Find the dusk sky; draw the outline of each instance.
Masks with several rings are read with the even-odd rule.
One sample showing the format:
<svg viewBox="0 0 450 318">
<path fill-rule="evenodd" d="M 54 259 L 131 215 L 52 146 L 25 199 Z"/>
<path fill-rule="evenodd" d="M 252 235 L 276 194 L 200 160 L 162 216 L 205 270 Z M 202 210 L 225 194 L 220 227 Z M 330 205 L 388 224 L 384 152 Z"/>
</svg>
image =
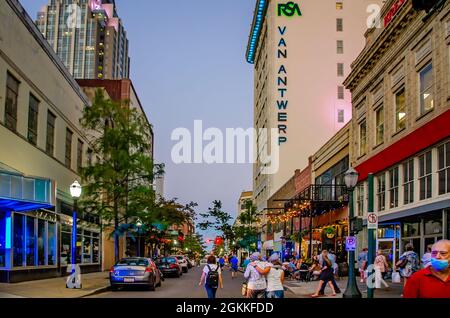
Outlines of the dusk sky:
<svg viewBox="0 0 450 318">
<path fill-rule="evenodd" d="M 203 120 L 203 128 L 216 127 L 225 132 L 225 128 L 252 128 L 253 91 L 252 66 L 245 61 L 245 52 L 255 4 L 255 0 L 171 0 L 116 0 L 119 15 L 124 22 L 130 44 L 131 70 L 131 78 L 149 119 L 154 126 L 155 138 L 155 156 L 157 161 L 166 163 L 165 192 L 167 198 L 177 197 L 183 204 L 192 201 L 199 203 L 198 211 L 206 211 L 213 200 L 223 200 L 224 210 L 235 216 L 237 207 L 237 201 L 241 191 L 251 189 L 252 166 L 248 164 L 185 164 L 175 165 L 171 159 L 171 148 L 176 143 L 169 138 L 174 128 L 185 127 L 193 132 L 194 120 Z M 20 0 L 23 5 L 33 19 L 42 6 L 48 4 L 48 0 Z M 212 238 L 215 234 L 208 233 L 205 237 Z"/>
</svg>

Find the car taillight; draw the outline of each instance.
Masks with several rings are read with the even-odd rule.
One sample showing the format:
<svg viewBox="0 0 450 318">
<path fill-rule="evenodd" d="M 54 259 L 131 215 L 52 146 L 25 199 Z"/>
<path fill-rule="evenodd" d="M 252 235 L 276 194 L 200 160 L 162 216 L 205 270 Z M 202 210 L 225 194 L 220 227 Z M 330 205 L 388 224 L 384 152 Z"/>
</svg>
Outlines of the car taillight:
<svg viewBox="0 0 450 318">
<path fill-rule="evenodd" d="M 149 268 L 146 268 L 145 272 L 152 272 L 152 268 L 148 267 Z"/>
<path fill-rule="evenodd" d="M 171 268 L 176 268 L 179 266 L 175 264 L 171 264 L 170 267 Z"/>
<path fill-rule="evenodd" d="M 113 265 L 110 269 L 110 273 L 114 273 L 114 267 Z"/>
</svg>

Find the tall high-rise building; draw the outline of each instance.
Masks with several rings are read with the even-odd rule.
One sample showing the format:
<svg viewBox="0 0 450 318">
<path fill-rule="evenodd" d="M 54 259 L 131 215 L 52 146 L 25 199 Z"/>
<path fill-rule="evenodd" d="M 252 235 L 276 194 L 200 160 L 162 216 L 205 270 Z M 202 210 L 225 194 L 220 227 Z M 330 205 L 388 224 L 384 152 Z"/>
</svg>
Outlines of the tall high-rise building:
<svg viewBox="0 0 450 318">
<path fill-rule="evenodd" d="M 253 171 L 253 194 L 256 205 L 259 211 L 267 208 L 267 200 L 291 178 L 295 170 L 308 164 L 308 157 L 315 152 L 331 137 L 351 119 L 351 96 L 342 83 L 351 70 L 351 64 L 365 45 L 364 32 L 375 22 L 376 28 L 382 0 L 307 0 L 299 1 L 277 0 L 257 0 L 246 55 L 247 62 L 254 65 L 254 126 L 258 131 L 255 141 L 256 156 Z M 277 129 L 279 135 L 274 145 L 279 145 L 279 170 L 270 174 L 263 171 L 266 166 L 261 159 L 266 153 L 273 153 L 270 141 L 271 137 L 269 130 L 267 143 L 260 131 L 264 129 Z"/>
<path fill-rule="evenodd" d="M 48 5 L 42 8 L 38 15 L 36 23 L 39 29 L 73 76 L 78 79 L 123 79 L 129 78 L 129 70 L 130 60 L 128 54 L 129 43 L 121 20 L 118 16 L 114 0 L 50 0 Z"/>
</svg>

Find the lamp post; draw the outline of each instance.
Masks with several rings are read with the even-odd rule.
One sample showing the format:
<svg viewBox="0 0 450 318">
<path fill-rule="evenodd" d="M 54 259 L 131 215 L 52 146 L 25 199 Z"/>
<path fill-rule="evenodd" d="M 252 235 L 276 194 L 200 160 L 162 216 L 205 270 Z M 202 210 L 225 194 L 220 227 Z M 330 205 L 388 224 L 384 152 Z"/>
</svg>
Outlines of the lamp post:
<svg viewBox="0 0 450 318">
<path fill-rule="evenodd" d="M 354 236 L 353 220 L 354 216 L 353 197 L 353 191 L 358 181 L 359 174 L 356 170 L 350 167 L 348 171 L 344 174 L 344 178 L 345 184 L 349 191 L 349 225 L 350 231 L 349 235 Z M 348 260 L 349 268 L 349 273 L 347 285 L 346 289 L 343 295 L 343 298 L 362 298 L 362 295 L 358 288 L 356 280 L 355 271 L 355 251 L 349 251 L 349 262 Z"/>
<path fill-rule="evenodd" d="M 72 273 L 76 272 L 75 271 L 76 257 L 77 230 L 77 213 L 78 207 L 77 202 L 80 196 L 81 196 L 82 188 L 78 181 L 75 181 L 70 187 L 70 193 L 74 201 L 73 215 L 72 234 L 72 248 L 71 253 Z"/>
<path fill-rule="evenodd" d="M 140 254 L 141 251 L 140 246 L 140 236 L 141 238 L 140 232 L 142 225 L 142 223 L 139 218 L 136 224 L 136 225 L 138 229 L 138 251 L 137 255 L 138 257 L 142 256 Z"/>
</svg>

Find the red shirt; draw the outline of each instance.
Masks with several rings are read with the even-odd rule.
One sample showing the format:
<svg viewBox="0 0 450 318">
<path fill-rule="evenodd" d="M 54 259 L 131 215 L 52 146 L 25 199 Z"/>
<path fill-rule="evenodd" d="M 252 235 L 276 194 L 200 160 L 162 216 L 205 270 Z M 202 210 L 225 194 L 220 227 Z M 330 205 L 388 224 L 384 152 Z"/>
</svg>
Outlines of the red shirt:
<svg viewBox="0 0 450 318">
<path fill-rule="evenodd" d="M 404 298 L 450 298 L 450 274 L 447 278 L 445 282 L 433 275 L 429 267 L 416 272 L 412 275 L 408 280 L 405 287 L 403 292 Z"/>
</svg>

